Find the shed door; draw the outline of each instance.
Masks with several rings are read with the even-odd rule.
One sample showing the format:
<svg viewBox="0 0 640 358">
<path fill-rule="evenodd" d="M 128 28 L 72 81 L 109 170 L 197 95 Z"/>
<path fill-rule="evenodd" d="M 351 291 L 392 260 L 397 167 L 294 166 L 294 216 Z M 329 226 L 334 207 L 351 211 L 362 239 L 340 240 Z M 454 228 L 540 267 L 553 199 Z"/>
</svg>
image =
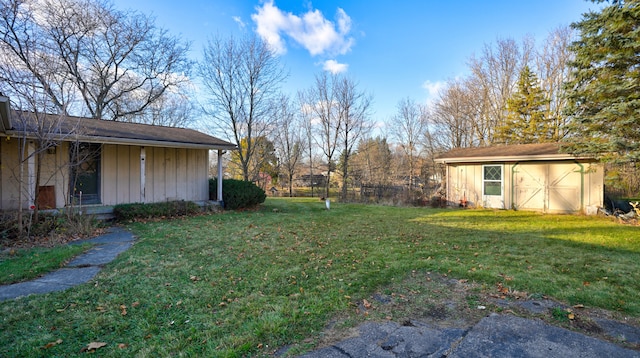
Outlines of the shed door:
<svg viewBox="0 0 640 358">
<path fill-rule="evenodd" d="M 516 208 L 535 210 L 547 212 L 575 212 L 581 209 L 580 197 L 582 185 L 581 168 L 577 163 L 540 163 L 538 164 L 521 164 L 516 166 L 514 172 L 514 202 Z"/>
<path fill-rule="evenodd" d="M 504 209 L 504 196 L 503 173 L 503 165 L 483 165 L 483 206 L 487 208 L 491 208 Z"/>
</svg>

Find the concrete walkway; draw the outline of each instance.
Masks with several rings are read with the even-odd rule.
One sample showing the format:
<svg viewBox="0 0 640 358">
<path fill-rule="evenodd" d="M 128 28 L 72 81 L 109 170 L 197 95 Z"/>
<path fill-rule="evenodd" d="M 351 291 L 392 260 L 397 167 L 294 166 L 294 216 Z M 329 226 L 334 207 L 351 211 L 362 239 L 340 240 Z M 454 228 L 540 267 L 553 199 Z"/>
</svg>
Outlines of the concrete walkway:
<svg viewBox="0 0 640 358">
<path fill-rule="evenodd" d="M 121 253 L 131 247 L 136 238 L 131 233 L 124 229 L 117 227 L 112 227 L 108 229 L 107 233 L 91 239 L 75 241 L 71 244 L 91 243 L 95 245 L 86 252 L 78 256 L 68 263 L 66 267 L 50 273 L 31 281 L 7 285 L 0 286 L 0 301 L 31 295 L 65 290 L 69 288 L 89 281 L 100 271 L 101 267 L 115 259 Z"/>
</svg>

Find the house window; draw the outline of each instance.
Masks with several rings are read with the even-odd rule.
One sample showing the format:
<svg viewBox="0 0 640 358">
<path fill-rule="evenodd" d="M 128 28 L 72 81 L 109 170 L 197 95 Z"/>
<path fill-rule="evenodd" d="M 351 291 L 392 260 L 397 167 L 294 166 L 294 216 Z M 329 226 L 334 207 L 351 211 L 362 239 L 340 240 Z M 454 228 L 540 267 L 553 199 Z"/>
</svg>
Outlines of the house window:
<svg viewBox="0 0 640 358">
<path fill-rule="evenodd" d="M 77 143 L 71 145 L 71 174 L 70 191 L 72 194 L 72 199 L 75 204 L 98 204 L 101 202 L 100 197 L 100 169 L 101 145 L 93 143 Z"/>
<path fill-rule="evenodd" d="M 487 165 L 483 167 L 483 185 L 484 195 L 491 196 L 502 196 L 502 165 Z"/>
</svg>

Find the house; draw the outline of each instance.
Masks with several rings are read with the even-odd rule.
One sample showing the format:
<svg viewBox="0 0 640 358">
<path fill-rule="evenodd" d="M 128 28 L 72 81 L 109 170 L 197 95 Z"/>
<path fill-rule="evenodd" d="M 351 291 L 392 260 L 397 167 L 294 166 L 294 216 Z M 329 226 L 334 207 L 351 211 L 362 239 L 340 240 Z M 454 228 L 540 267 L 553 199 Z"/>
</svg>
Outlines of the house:
<svg viewBox="0 0 640 358">
<path fill-rule="evenodd" d="M 537 144 L 511 145 L 476 148 L 460 148 L 445 153 L 436 158 L 436 162 L 446 166 L 446 199 L 450 205 L 461 205 L 478 206 L 488 208 L 530 210 L 548 213 L 594 213 L 603 205 L 604 187 L 604 166 L 592 157 L 578 157 L 561 151 L 561 144 L 555 143 L 535 143 Z"/>
<path fill-rule="evenodd" d="M 21 205 L 26 209 L 35 205 L 34 199 L 38 190 L 38 207 L 42 209 L 74 206 L 111 208 L 118 204 L 139 202 L 146 203 L 180 200 L 203 202 L 209 201 L 208 167 L 210 150 L 216 150 L 219 159 L 225 151 L 237 149 L 236 145 L 191 129 L 177 128 L 54 115 L 37 115 L 33 113 L 11 110 L 7 97 L 0 96 L 1 137 L 0 146 L 0 210 L 15 210 Z M 217 197 L 222 198 L 222 181 L 218 181 Z M 218 159 L 218 177 L 222 176 L 222 161 Z M 40 184 L 35 189 L 36 175 L 40 173 Z M 24 154 L 20 157 L 20 147 Z"/>
</svg>

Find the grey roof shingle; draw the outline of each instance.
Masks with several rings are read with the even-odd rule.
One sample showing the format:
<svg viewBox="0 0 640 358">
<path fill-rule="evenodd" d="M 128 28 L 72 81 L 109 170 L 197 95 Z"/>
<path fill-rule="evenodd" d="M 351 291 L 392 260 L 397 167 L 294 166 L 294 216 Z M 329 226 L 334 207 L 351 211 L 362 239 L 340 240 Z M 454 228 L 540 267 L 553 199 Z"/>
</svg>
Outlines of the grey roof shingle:
<svg viewBox="0 0 640 358">
<path fill-rule="evenodd" d="M 76 140 L 90 142 L 120 144 L 196 148 L 221 149 L 233 150 L 238 147 L 234 144 L 192 129 L 112 121 L 70 116 L 63 117 L 55 115 L 40 115 L 41 126 L 36 126 L 35 116 L 30 112 L 13 111 L 12 121 L 13 129 L 6 133 L 25 133 L 29 136 L 34 136 L 38 128 L 48 128 L 47 132 L 51 136 L 66 140 Z"/>
<path fill-rule="evenodd" d="M 444 153 L 436 157 L 436 162 L 444 163 L 461 162 L 477 162 L 498 161 L 521 160 L 557 160 L 578 159 L 574 155 L 561 151 L 562 143 L 535 143 L 533 144 L 509 145 L 501 145 L 484 147 L 464 148 L 458 148 Z"/>
</svg>

